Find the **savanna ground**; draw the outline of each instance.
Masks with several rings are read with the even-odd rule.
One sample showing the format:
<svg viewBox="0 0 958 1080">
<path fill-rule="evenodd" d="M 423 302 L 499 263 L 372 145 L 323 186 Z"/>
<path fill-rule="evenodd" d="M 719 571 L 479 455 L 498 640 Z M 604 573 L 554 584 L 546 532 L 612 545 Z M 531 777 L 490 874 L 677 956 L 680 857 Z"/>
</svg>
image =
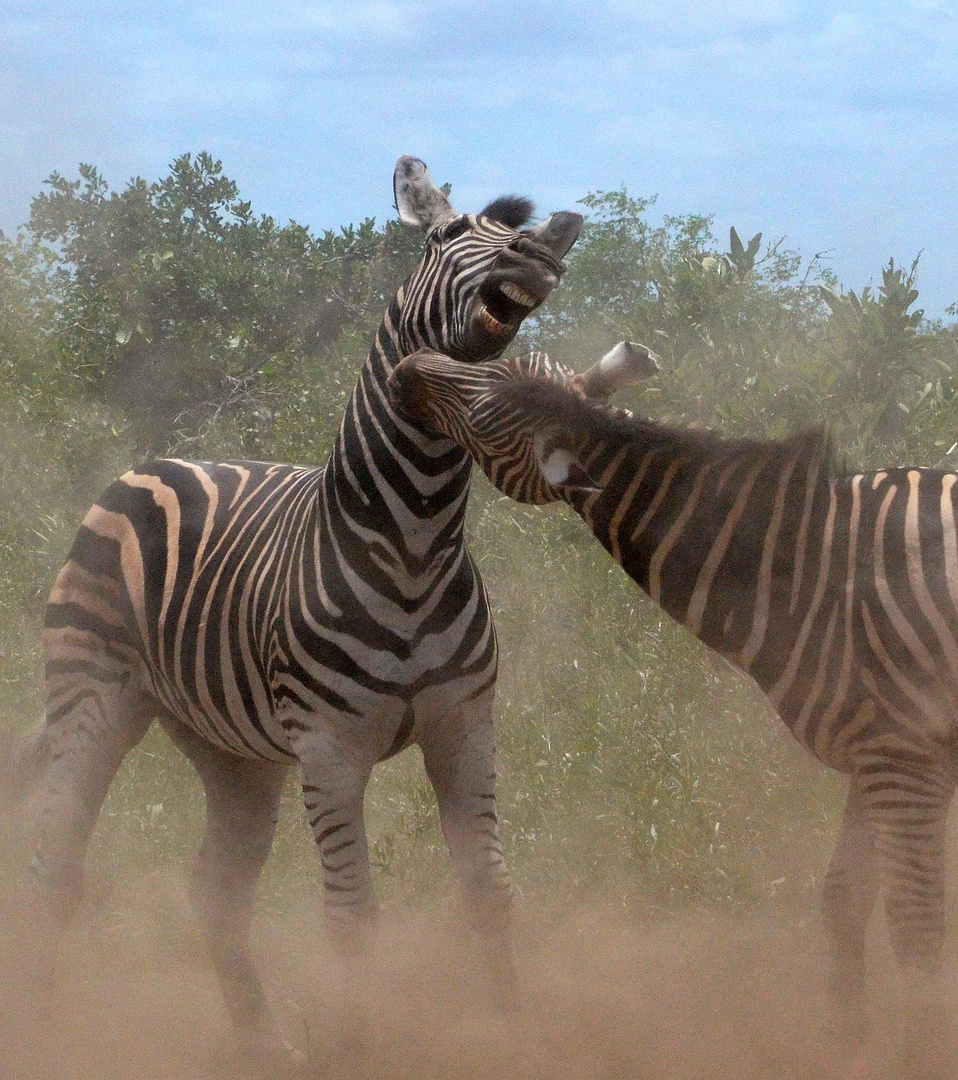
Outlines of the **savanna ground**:
<svg viewBox="0 0 958 1080">
<path fill-rule="evenodd" d="M 465 931 L 432 797 L 415 748 L 379 767 L 366 797 L 370 847 L 384 918 L 364 998 L 370 1026 L 361 1046 L 342 1038 L 351 1027 L 324 940 L 317 862 L 292 777 L 274 851 L 262 879 L 256 927 L 257 952 L 276 1007 L 294 1044 L 308 1052 L 307 1076 L 336 1078 L 598 1078 L 827 1080 L 850 1074 L 824 1034 L 825 946 L 818 917 L 819 892 L 841 806 L 842 781 L 813 762 L 766 709 L 758 692 L 661 616 L 599 551 L 561 542 L 579 523 L 563 512 L 544 514 L 507 504 L 481 485 L 470 517 L 474 534 L 495 526 L 501 543 L 487 546 L 482 568 L 497 605 L 503 656 L 499 693 L 500 815 L 515 883 L 523 1004 L 513 1016 L 490 1009 L 478 943 Z M 187 900 L 184 871 L 200 836 L 204 798 L 191 769 L 156 728 L 128 760 L 110 793 L 89 857 L 87 898 L 65 947 L 50 1021 L 33 1032 L 0 1017 L 0 1076 L 5 1080 L 177 1080 L 254 1075 L 239 1054 Z M 860 1076 L 895 1077 L 896 979 L 878 919 L 873 930 L 871 1008 L 876 1040 Z M 26 850 L 15 845 L 5 850 L 2 869 L 7 904 L 25 867 Z M 947 987 L 958 1011 L 958 932 L 951 926 Z M 26 943 L 5 937 L 0 965 Z"/>
<path fill-rule="evenodd" d="M 309 1066 L 288 1075 L 379 1080 L 480 1080 L 491 1075 L 511 1080 L 691 1080 L 827 1080 L 850 1075 L 821 1036 L 822 984 L 818 934 L 782 911 L 736 919 L 703 912 L 637 922 L 594 905 L 544 920 L 523 906 L 518 929 L 525 1001 L 518 1013 L 506 1017 L 487 1008 L 474 953 L 445 926 L 445 915 L 432 905 L 424 912 L 390 915 L 383 927 L 383 942 L 366 996 L 370 1036 L 363 1050 L 341 1043 L 336 988 L 324 963 L 320 919 L 310 910 L 262 913 L 257 948 L 275 1000 L 294 1041 L 309 1052 Z M 1 1028 L 4 1080 L 86 1078 L 101 1080 L 214 1080 L 259 1075 L 232 1049 L 233 1036 L 199 942 L 192 931 L 183 891 L 169 874 L 148 871 L 138 882 L 125 872 L 111 888 L 108 906 L 91 906 L 65 949 L 62 980 L 50 1009 L 55 1020 L 34 1036 Z M 866 1076 L 891 1078 L 894 1064 L 894 1007 L 881 987 L 872 1012 L 879 1032 Z"/>
</svg>

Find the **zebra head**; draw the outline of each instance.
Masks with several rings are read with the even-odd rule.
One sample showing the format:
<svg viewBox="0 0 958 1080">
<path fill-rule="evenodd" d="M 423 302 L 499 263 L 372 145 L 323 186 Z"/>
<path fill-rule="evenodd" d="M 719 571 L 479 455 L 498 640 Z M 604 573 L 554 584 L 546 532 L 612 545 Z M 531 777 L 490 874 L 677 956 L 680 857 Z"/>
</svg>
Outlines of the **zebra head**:
<svg viewBox="0 0 958 1080">
<path fill-rule="evenodd" d="M 532 204 L 524 198 L 509 196 L 497 199 L 476 215 L 457 215 L 443 192 L 433 182 L 424 163 L 415 157 L 400 157 L 394 176 L 395 203 L 402 221 L 427 233 L 425 256 L 404 287 L 398 332 L 402 355 L 427 347 L 462 361 L 479 362 L 498 357 L 517 332 L 522 321 L 542 303 L 558 283 L 565 268 L 562 260 L 577 238 L 584 219 L 578 213 L 558 212 L 536 227 L 523 228 L 533 212 Z"/>
<path fill-rule="evenodd" d="M 605 404 L 605 398 L 629 383 L 645 379 L 660 369 L 655 356 L 646 347 L 622 341 L 585 373 L 577 376 L 542 353 L 469 365 L 430 350 L 422 350 L 403 359 L 388 378 L 394 404 L 430 433 L 456 441 L 473 459 L 500 491 L 519 502 L 543 504 L 602 489 L 589 474 L 586 451 L 595 419 L 609 414 L 628 415 Z"/>
</svg>

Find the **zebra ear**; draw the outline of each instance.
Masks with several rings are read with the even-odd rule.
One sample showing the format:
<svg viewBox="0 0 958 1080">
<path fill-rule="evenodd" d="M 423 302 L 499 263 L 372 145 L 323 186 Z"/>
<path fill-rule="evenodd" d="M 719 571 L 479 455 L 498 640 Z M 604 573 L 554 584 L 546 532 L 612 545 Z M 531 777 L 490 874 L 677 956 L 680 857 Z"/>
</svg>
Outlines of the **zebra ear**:
<svg viewBox="0 0 958 1080">
<path fill-rule="evenodd" d="M 536 433 L 533 440 L 533 449 L 539 469 L 545 481 L 564 496 L 575 493 L 595 493 L 602 490 L 601 485 L 592 478 L 582 463 L 570 442 L 559 433 L 546 431 Z"/>
<path fill-rule="evenodd" d="M 608 399 L 611 395 L 629 384 L 646 380 L 661 370 L 657 357 L 645 346 L 627 341 L 622 341 L 617 344 L 594 365 L 585 372 L 574 376 L 570 384 L 584 396 L 602 400 Z"/>
<path fill-rule="evenodd" d="M 395 204 L 402 222 L 426 232 L 445 219 L 455 216 L 455 212 L 445 195 L 433 182 L 426 166 L 420 159 L 404 155 L 398 159 L 394 175 L 394 190 Z"/>
</svg>

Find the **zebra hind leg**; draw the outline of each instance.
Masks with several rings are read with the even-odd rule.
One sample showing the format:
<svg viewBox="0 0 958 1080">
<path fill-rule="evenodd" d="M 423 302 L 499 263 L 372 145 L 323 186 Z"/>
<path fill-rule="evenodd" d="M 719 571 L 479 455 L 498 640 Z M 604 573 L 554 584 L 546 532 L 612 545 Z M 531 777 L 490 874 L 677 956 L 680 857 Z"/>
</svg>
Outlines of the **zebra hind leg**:
<svg viewBox="0 0 958 1080">
<path fill-rule="evenodd" d="M 902 1021 L 904 1068 L 908 1080 L 953 1080 L 958 1073 L 953 1019 L 944 1001 L 942 978 L 942 955 L 946 926 L 945 903 L 945 828 L 948 806 L 954 792 L 954 781 L 946 778 L 928 762 L 926 769 L 901 769 L 897 783 L 877 786 L 872 811 L 876 825 L 876 840 L 886 891 L 886 914 L 892 945 L 901 976 L 903 1002 Z"/>
<path fill-rule="evenodd" d="M 942 994 L 941 963 L 946 927 L 945 894 L 946 817 L 955 782 L 932 758 L 903 752 L 873 767 L 865 791 L 882 872 L 888 927 L 901 978 L 902 996 L 902 1046 L 905 1074 L 912 1080 L 952 1080 L 958 1070 L 951 1033 L 953 1025 Z"/>
<path fill-rule="evenodd" d="M 91 662 L 73 668 L 65 661 L 55 683 L 51 682 L 51 704 L 46 723 L 18 755 L 23 770 L 41 780 L 36 827 L 37 836 L 27 893 L 19 907 L 28 924 L 24 929 L 32 947 L 18 950 L 23 961 L 15 978 L 21 993 L 33 1001 L 29 1012 L 43 1011 L 52 989 L 59 942 L 82 896 L 83 868 L 88 843 L 111 782 L 127 753 L 139 742 L 148 729 L 155 713 L 154 702 L 136 688 L 136 679 L 128 672 L 122 679 Z"/>
<path fill-rule="evenodd" d="M 250 938 L 256 886 L 274 839 L 284 780 L 289 769 L 285 765 L 242 758 L 219 749 L 170 716 L 162 716 L 161 723 L 173 741 L 197 770 L 205 790 L 206 816 L 203 839 L 190 877 L 192 901 L 243 1054 L 269 1070 L 279 1062 L 297 1063 L 302 1057 L 285 1038 L 268 1005 L 267 997 L 252 956 Z"/>
<path fill-rule="evenodd" d="M 866 1037 L 864 1000 L 865 988 L 865 937 L 868 922 L 875 906 L 880 882 L 879 870 L 871 827 L 862 812 L 862 801 L 857 778 L 852 777 L 838 839 L 824 883 L 823 914 L 832 949 L 832 965 L 829 988 L 829 1022 L 838 1041 L 850 1050 L 863 1044 Z"/>
</svg>

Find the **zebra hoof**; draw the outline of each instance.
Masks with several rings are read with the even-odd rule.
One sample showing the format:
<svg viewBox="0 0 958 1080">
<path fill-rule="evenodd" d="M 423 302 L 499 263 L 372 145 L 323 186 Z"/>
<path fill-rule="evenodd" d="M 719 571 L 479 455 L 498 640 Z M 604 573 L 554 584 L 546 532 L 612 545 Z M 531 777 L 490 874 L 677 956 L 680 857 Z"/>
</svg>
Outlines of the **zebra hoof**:
<svg viewBox="0 0 958 1080">
<path fill-rule="evenodd" d="M 503 1014 L 508 1015 L 520 1010 L 522 1003 L 522 996 L 515 955 L 511 940 L 489 942 L 486 956 L 489 986 L 493 1005 Z"/>
</svg>

